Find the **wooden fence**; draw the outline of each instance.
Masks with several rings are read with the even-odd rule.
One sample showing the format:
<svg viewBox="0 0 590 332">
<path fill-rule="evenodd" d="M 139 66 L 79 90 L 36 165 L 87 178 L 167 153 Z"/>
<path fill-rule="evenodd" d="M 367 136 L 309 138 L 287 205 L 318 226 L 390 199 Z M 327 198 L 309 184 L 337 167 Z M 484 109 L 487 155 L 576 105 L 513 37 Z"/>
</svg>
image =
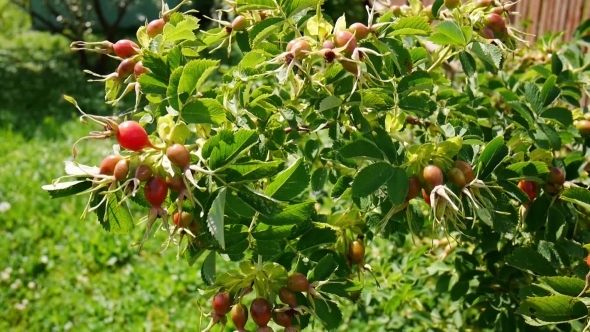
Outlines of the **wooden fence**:
<svg viewBox="0 0 590 332">
<path fill-rule="evenodd" d="M 554 32 L 565 31 L 565 40 L 571 39 L 573 32 L 578 26 L 582 22 L 590 17 L 590 0 L 520 0 L 511 10 L 518 14 L 511 16 L 511 23 L 516 25 L 523 31 L 531 35 L 527 37 L 529 41 L 534 41 L 537 36 L 541 36 L 550 31 Z M 406 0 L 389 0 L 390 4 L 407 4 Z M 422 0 L 425 6 L 432 4 L 435 0 Z M 527 23 L 525 29 L 523 23 Z"/>
</svg>

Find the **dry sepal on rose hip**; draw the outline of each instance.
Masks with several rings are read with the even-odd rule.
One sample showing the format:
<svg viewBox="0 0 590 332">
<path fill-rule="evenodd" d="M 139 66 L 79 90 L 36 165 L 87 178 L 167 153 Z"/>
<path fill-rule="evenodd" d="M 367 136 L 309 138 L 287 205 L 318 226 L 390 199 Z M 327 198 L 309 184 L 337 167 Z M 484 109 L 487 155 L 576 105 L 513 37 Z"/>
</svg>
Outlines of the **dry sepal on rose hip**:
<svg viewBox="0 0 590 332">
<path fill-rule="evenodd" d="M 169 235 L 170 234 L 168 219 L 168 213 L 162 206 L 168 195 L 169 190 L 166 181 L 157 176 L 153 176 L 145 183 L 144 190 L 144 195 L 146 200 L 151 206 L 146 223 L 146 229 L 144 237 L 138 244 L 140 252 L 143 247 L 143 245 L 148 239 L 153 225 L 157 218 L 161 217 L 163 221 L 163 225 Z"/>
<path fill-rule="evenodd" d="M 209 325 L 202 332 L 208 332 L 218 323 L 222 323 L 221 331 L 224 331 L 227 323 L 226 315 L 231 311 L 232 300 L 229 291 L 221 290 L 216 293 L 212 300 L 212 307 L 213 309 L 210 315 L 211 319 Z"/>
<path fill-rule="evenodd" d="M 450 221 L 458 230 L 465 229 L 465 226 L 461 220 L 464 216 L 463 204 L 460 198 L 455 195 L 455 193 L 444 185 L 444 176 L 442 171 L 437 165 L 429 165 L 423 168 L 422 177 L 426 191 L 424 193 L 430 192 L 429 196 L 425 196 L 425 199 L 431 207 L 433 217 L 435 222 L 439 224 L 447 232 L 447 221 Z"/>
</svg>

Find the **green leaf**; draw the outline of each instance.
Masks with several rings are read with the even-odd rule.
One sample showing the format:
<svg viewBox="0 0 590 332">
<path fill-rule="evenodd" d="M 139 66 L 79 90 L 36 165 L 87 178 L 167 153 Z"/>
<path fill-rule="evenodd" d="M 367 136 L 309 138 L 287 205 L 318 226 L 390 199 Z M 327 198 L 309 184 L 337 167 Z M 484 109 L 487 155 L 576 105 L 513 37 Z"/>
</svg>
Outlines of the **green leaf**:
<svg viewBox="0 0 590 332">
<path fill-rule="evenodd" d="M 569 277 L 558 276 L 556 277 L 543 277 L 539 278 L 540 282 L 548 286 L 552 289 L 554 294 L 559 294 L 571 296 L 573 297 L 578 295 L 583 289 L 586 283 L 581 279 Z"/>
<path fill-rule="evenodd" d="M 557 75 L 551 75 L 551 76 L 547 78 L 545 82 L 541 91 L 541 97 L 543 101 L 543 106 L 546 106 L 550 104 L 553 100 L 553 98 L 549 98 L 552 96 L 551 93 L 556 86 L 557 79 Z"/>
<path fill-rule="evenodd" d="M 260 180 L 277 174 L 284 164 L 284 161 L 280 160 L 268 162 L 263 162 L 255 160 L 246 162 L 233 164 L 223 170 L 223 174 L 225 174 L 225 181 L 230 182 L 248 182 Z"/>
<path fill-rule="evenodd" d="M 278 239 L 286 239 L 290 235 L 293 224 L 281 225 L 270 225 L 263 223 L 257 223 L 255 228 L 253 229 L 251 233 L 254 238 L 258 240 L 267 241 L 275 241 Z"/>
<path fill-rule="evenodd" d="M 561 60 L 557 54 L 553 54 L 555 55 L 551 57 L 551 72 L 555 75 L 559 75 L 563 70 L 563 64 Z"/>
<path fill-rule="evenodd" d="M 236 4 L 240 12 L 246 11 L 257 10 L 276 9 L 276 6 L 273 0 L 236 0 Z"/>
<path fill-rule="evenodd" d="M 301 156 L 296 162 L 283 172 L 279 173 L 275 179 L 266 187 L 265 194 L 278 200 L 287 201 L 301 194 L 307 187 L 310 181 L 310 176 Z"/>
<path fill-rule="evenodd" d="M 311 178 L 311 188 L 314 193 L 321 193 L 328 177 L 328 171 L 327 169 L 322 167 L 322 168 L 315 169 L 312 173 Z"/>
<path fill-rule="evenodd" d="M 377 160 L 384 160 L 384 154 L 374 143 L 364 139 L 360 139 L 351 142 L 345 145 L 337 151 L 344 158 L 367 158 Z"/>
<path fill-rule="evenodd" d="M 281 6 L 285 13 L 286 17 L 291 17 L 296 14 L 306 9 L 316 8 L 318 6 L 323 4 L 324 0 L 285 0 Z"/>
<path fill-rule="evenodd" d="M 327 331 L 331 331 L 339 328 L 342 322 L 342 314 L 338 305 L 332 301 L 328 300 L 326 301 L 322 299 L 314 298 L 315 313 L 322 320 L 322 324 Z"/>
<path fill-rule="evenodd" d="M 215 283 L 216 271 L 216 252 L 211 250 L 205 259 L 201 267 L 201 278 L 205 284 L 205 285 L 210 286 Z"/>
<path fill-rule="evenodd" d="M 193 19 L 186 19 L 180 22 L 174 26 L 171 24 L 165 24 L 163 34 L 166 42 L 173 42 L 187 40 L 192 41 L 197 39 L 193 31 L 199 28 L 198 20 L 195 18 Z"/>
<path fill-rule="evenodd" d="M 433 4 L 432 5 L 432 14 L 435 18 L 439 17 L 439 14 L 440 10 L 444 4 L 444 0 L 435 0 Z"/>
<path fill-rule="evenodd" d="M 283 210 L 279 202 L 269 197 L 255 191 L 249 188 L 244 186 L 237 192 L 237 196 L 250 207 L 264 216 L 271 217 Z"/>
<path fill-rule="evenodd" d="M 283 17 L 269 17 L 257 23 L 249 30 L 248 34 L 250 46 L 254 47 L 267 38 L 273 33 L 281 27 L 284 21 Z"/>
<path fill-rule="evenodd" d="M 378 162 L 364 167 L 356 176 L 352 185 L 352 192 L 354 196 L 363 197 L 370 195 L 377 190 L 389 180 L 394 173 L 394 169 L 390 164 L 383 162 Z"/>
<path fill-rule="evenodd" d="M 576 204 L 590 212 L 590 191 L 587 189 L 572 186 L 572 187 L 566 189 L 561 193 L 560 198 L 563 200 Z"/>
<path fill-rule="evenodd" d="M 398 167 L 394 167 L 392 175 L 387 182 L 387 190 L 389 199 L 393 205 L 398 205 L 404 203 L 409 189 L 409 179 L 406 171 L 402 168 Z"/>
<path fill-rule="evenodd" d="M 544 99 L 541 94 L 538 87 L 535 83 L 531 82 L 526 82 L 524 86 L 524 93 L 526 101 L 531 105 L 534 111 L 538 114 L 543 110 Z"/>
<path fill-rule="evenodd" d="M 169 103 L 172 108 L 177 111 L 181 109 L 181 103 L 178 94 L 178 85 L 182 75 L 183 67 L 178 67 L 171 74 L 169 83 L 167 88 L 166 95 Z"/>
<path fill-rule="evenodd" d="M 569 109 L 562 107 L 553 107 L 547 109 L 540 114 L 542 118 L 553 120 L 559 123 L 565 127 L 567 127 L 573 124 L 573 117 L 572 113 Z"/>
<path fill-rule="evenodd" d="M 466 75 L 469 77 L 473 76 L 476 72 L 477 69 L 475 59 L 468 53 L 464 51 L 463 51 L 459 53 L 459 59 L 463 69 Z"/>
<path fill-rule="evenodd" d="M 110 195 L 106 204 L 106 208 L 104 204 L 99 209 L 95 210 L 99 221 L 102 227 L 107 231 L 114 234 L 122 234 L 120 235 L 129 234 L 134 228 L 133 218 L 127 204 L 119 204 L 120 195 L 122 194 L 118 193 L 114 195 Z M 97 195 L 94 200 L 94 204 L 96 204 L 102 199 L 102 195 Z"/>
<path fill-rule="evenodd" d="M 466 46 L 467 42 L 464 34 L 460 27 L 453 21 L 443 21 L 435 26 L 434 29 L 435 33 L 430 36 L 429 39 L 432 42 L 441 45 L 453 45 Z"/>
<path fill-rule="evenodd" d="M 311 272 L 308 278 L 309 282 L 322 281 L 328 280 L 334 272 L 338 266 L 337 262 L 336 262 L 331 254 L 327 254 L 319 261 L 315 267 Z"/>
<path fill-rule="evenodd" d="M 546 224 L 550 206 L 551 202 L 550 198 L 546 195 L 542 195 L 534 200 L 529 208 L 524 222 L 526 226 L 526 231 L 534 231 L 538 230 Z"/>
<path fill-rule="evenodd" d="M 582 301 L 576 300 L 572 301 L 573 297 L 561 295 L 555 295 L 546 297 L 532 297 L 527 299 L 520 303 L 517 313 L 523 315 L 527 324 L 534 326 L 541 326 L 579 320 L 588 316 L 588 310 Z"/>
<path fill-rule="evenodd" d="M 342 104 L 342 99 L 336 96 L 331 96 L 324 98 L 320 103 L 319 108 L 319 112 L 323 112 L 330 109 L 340 107 Z"/>
<path fill-rule="evenodd" d="M 427 17 L 417 16 L 412 17 L 405 17 L 400 19 L 394 24 L 392 32 L 387 35 L 390 37 L 401 35 L 428 35 L 432 30 L 429 23 Z"/>
<path fill-rule="evenodd" d="M 259 216 L 259 220 L 263 223 L 269 225 L 275 225 L 279 226 L 284 225 L 293 225 L 300 224 L 310 219 L 314 212 L 315 201 L 309 200 L 304 202 L 296 204 L 291 204 L 287 206 L 279 212 L 273 215 Z"/>
<path fill-rule="evenodd" d="M 420 90 L 428 90 L 432 89 L 434 83 L 432 78 L 429 73 L 425 71 L 418 70 L 413 72 L 409 75 L 403 77 L 400 81 L 398 87 L 398 93 L 409 92 Z"/>
<path fill-rule="evenodd" d="M 334 198 L 338 198 L 339 197 L 344 193 L 346 189 L 350 188 L 353 181 L 353 177 L 346 175 L 340 177 L 334 185 L 331 192 L 330 197 Z"/>
<path fill-rule="evenodd" d="M 139 82 L 142 93 L 147 94 L 156 94 L 165 95 L 167 91 L 167 81 L 163 81 L 150 74 L 146 73 L 138 77 L 137 82 Z"/>
<path fill-rule="evenodd" d="M 297 244 L 297 251 L 303 251 L 313 249 L 323 245 L 327 245 L 335 243 L 337 239 L 336 231 L 330 228 L 314 228 L 304 234 L 300 239 Z"/>
<path fill-rule="evenodd" d="M 478 57 L 483 61 L 487 63 L 495 68 L 499 69 L 502 58 L 502 53 L 498 47 L 490 44 L 485 44 L 478 42 L 473 42 L 471 45 L 471 51 Z"/>
<path fill-rule="evenodd" d="M 195 123 L 200 124 L 205 123 L 219 125 L 226 121 L 226 116 L 224 108 L 216 99 L 201 98 L 200 99 L 194 100 L 183 106 L 181 116 L 188 123 Z"/>
<path fill-rule="evenodd" d="M 75 181 L 63 182 L 52 184 L 42 186 L 42 189 L 48 192 L 52 199 L 60 198 L 65 197 L 71 196 L 82 192 L 92 187 L 92 182 L 83 180 L 81 181 Z"/>
<path fill-rule="evenodd" d="M 508 154 L 509 152 L 508 148 L 505 146 L 503 136 L 498 136 L 488 143 L 482 152 L 479 158 L 478 163 L 479 173 L 478 177 L 481 179 L 486 179 L 502 161 Z"/>
<path fill-rule="evenodd" d="M 498 176 L 507 179 L 518 179 L 526 177 L 541 177 L 550 172 L 546 164 L 542 162 L 534 161 L 536 162 L 521 162 L 510 165 L 504 170 L 503 169 L 502 173 Z"/>
<path fill-rule="evenodd" d="M 519 101 L 511 101 L 507 103 L 526 121 L 526 124 L 520 124 L 525 128 L 529 128 L 533 127 L 535 121 L 534 120 L 534 116 L 530 109 L 523 103 Z"/>
<path fill-rule="evenodd" d="M 199 89 L 213 71 L 215 71 L 219 65 L 219 60 L 197 59 L 199 60 L 192 60 L 185 65 L 180 80 L 178 88 L 178 94 L 186 93 L 191 96 L 194 91 L 199 91 Z"/>
<path fill-rule="evenodd" d="M 206 222 L 210 232 L 219 244 L 222 249 L 225 249 L 224 226 L 224 213 L 226 197 L 226 188 L 222 187 L 219 191 L 216 198 L 215 198 L 207 216 Z"/>
<path fill-rule="evenodd" d="M 506 257 L 506 263 L 521 270 L 529 272 L 537 275 L 548 276 L 555 276 L 556 274 L 555 270 L 551 266 L 550 262 L 545 259 L 540 253 L 533 249 L 529 248 L 524 248 L 520 247 L 515 249 L 512 253 Z"/>
<path fill-rule="evenodd" d="M 226 132 L 217 140 L 213 141 L 213 139 L 208 141 L 209 145 L 205 144 L 202 150 L 210 150 L 210 161 L 209 165 L 211 169 L 217 169 L 227 164 L 256 143 L 259 138 L 254 130 L 239 129 L 236 133 Z M 206 153 L 204 151 L 203 156 L 205 157 Z M 219 132 L 217 136 L 221 136 Z"/>
</svg>

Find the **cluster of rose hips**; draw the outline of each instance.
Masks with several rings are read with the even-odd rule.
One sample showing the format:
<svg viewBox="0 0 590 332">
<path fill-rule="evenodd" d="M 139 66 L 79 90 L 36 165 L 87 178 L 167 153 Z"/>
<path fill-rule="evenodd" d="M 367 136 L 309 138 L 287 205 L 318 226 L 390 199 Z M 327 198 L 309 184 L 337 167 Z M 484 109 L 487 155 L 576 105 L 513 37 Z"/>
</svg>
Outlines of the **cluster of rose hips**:
<svg viewBox="0 0 590 332">
<path fill-rule="evenodd" d="M 543 187 L 545 193 L 553 196 L 559 194 L 563 190 L 565 182 L 565 175 L 563 171 L 559 168 L 552 165 L 549 169 L 549 173 Z M 518 187 L 527 194 L 531 202 L 537 197 L 538 191 L 538 186 L 536 182 L 528 180 L 522 180 L 518 182 Z"/>
<path fill-rule="evenodd" d="M 230 293 L 226 290 L 220 290 L 213 298 L 212 305 L 213 309 L 211 322 L 205 331 L 209 331 L 215 324 L 220 323 L 224 325 L 227 323 L 226 315 L 231 312 L 231 319 L 238 332 L 244 332 L 247 322 L 250 317 L 258 327 L 256 332 L 273 332 L 272 328 L 268 326 L 271 319 L 278 325 L 284 327 L 284 332 L 295 332 L 300 331 L 299 325 L 293 324 L 297 322 L 296 316 L 308 312 L 312 312 L 309 308 L 299 305 L 297 301 L 297 293 L 306 293 L 310 296 L 314 297 L 319 295 L 315 289 L 309 282 L 306 276 L 301 273 L 297 272 L 289 275 L 285 286 L 281 287 L 278 291 L 278 299 L 285 305 L 275 304 L 274 309 L 267 298 L 257 297 L 251 302 L 249 310 L 245 305 L 241 303 L 241 298 L 253 290 L 250 288 L 244 291 L 233 301 Z"/>
</svg>

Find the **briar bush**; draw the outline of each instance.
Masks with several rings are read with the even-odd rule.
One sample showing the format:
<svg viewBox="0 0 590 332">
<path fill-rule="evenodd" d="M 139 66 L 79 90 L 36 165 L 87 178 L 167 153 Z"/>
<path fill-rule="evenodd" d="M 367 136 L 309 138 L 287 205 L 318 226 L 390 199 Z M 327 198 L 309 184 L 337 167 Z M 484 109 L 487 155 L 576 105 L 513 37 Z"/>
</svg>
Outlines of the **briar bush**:
<svg viewBox="0 0 590 332">
<path fill-rule="evenodd" d="M 590 120 L 580 102 L 588 92 L 590 58 L 584 52 L 590 21 L 579 26 L 572 43 L 561 43 L 559 34 L 540 39 L 540 46 L 531 50 L 523 40 L 523 33 L 506 23 L 512 3 L 438 0 L 427 8 L 417 0 L 379 12 L 367 7 L 367 22 L 348 22 L 345 15 L 333 21 L 322 13 L 322 0 L 236 0 L 212 20 L 219 26 L 203 32 L 192 13 L 164 7 L 161 15 L 138 29 L 137 40 L 72 43 L 73 50 L 105 53 L 121 61 L 118 67 L 106 76 L 94 74 L 104 84 L 106 103 L 116 108 L 124 98 L 135 98 L 135 109 L 124 118 L 98 116 L 82 110 L 71 96 L 64 97 L 81 111 L 81 122 L 97 129 L 78 141 L 114 139 L 113 153 L 91 165 L 66 161 L 66 175 L 43 187 L 55 199 L 79 194 L 89 197 L 82 217 L 93 211 L 106 232 L 125 235 L 140 225 L 145 235 L 135 243 L 139 251 L 157 229 L 167 234 L 161 248 L 177 247 L 178 256 L 194 266 L 196 261 L 207 286 L 200 295 L 211 299 L 208 330 L 231 319 L 237 330 L 271 331 L 281 325 L 287 331 L 337 329 L 349 318 L 342 315 L 348 306 L 368 301 L 367 325 L 382 329 L 428 329 L 515 330 L 538 326 L 561 330 L 582 329 L 588 314 L 589 264 L 585 261 L 590 201 L 586 168 Z M 400 288 L 393 280 L 378 284 L 393 268 L 410 273 L 416 264 L 425 264 L 425 256 L 432 264 Z M 208 56 L 219 48 L 241 56 L 236 66 L 226 66 Z M 413 300 L 420 311 L 440 313 L 425 324 L 407 312 Z M 387 305 L 363 296 L 363 290 L 376 287 Z M 233 262 L 233 269 L 219 274 L 215 269 L 222 257 Z M 136 223 L 130 211 L 131 204 L 144 208 L 145 216 Z M 90 141 L 72 148 L 74 157 L 92 147 Z M 454 252 L 452 266 L 439 263 Z M 389 250 L 375 253 L 374 242 Z M 436 258 L 428 250 L 441 252 Z"/>
</svg>

